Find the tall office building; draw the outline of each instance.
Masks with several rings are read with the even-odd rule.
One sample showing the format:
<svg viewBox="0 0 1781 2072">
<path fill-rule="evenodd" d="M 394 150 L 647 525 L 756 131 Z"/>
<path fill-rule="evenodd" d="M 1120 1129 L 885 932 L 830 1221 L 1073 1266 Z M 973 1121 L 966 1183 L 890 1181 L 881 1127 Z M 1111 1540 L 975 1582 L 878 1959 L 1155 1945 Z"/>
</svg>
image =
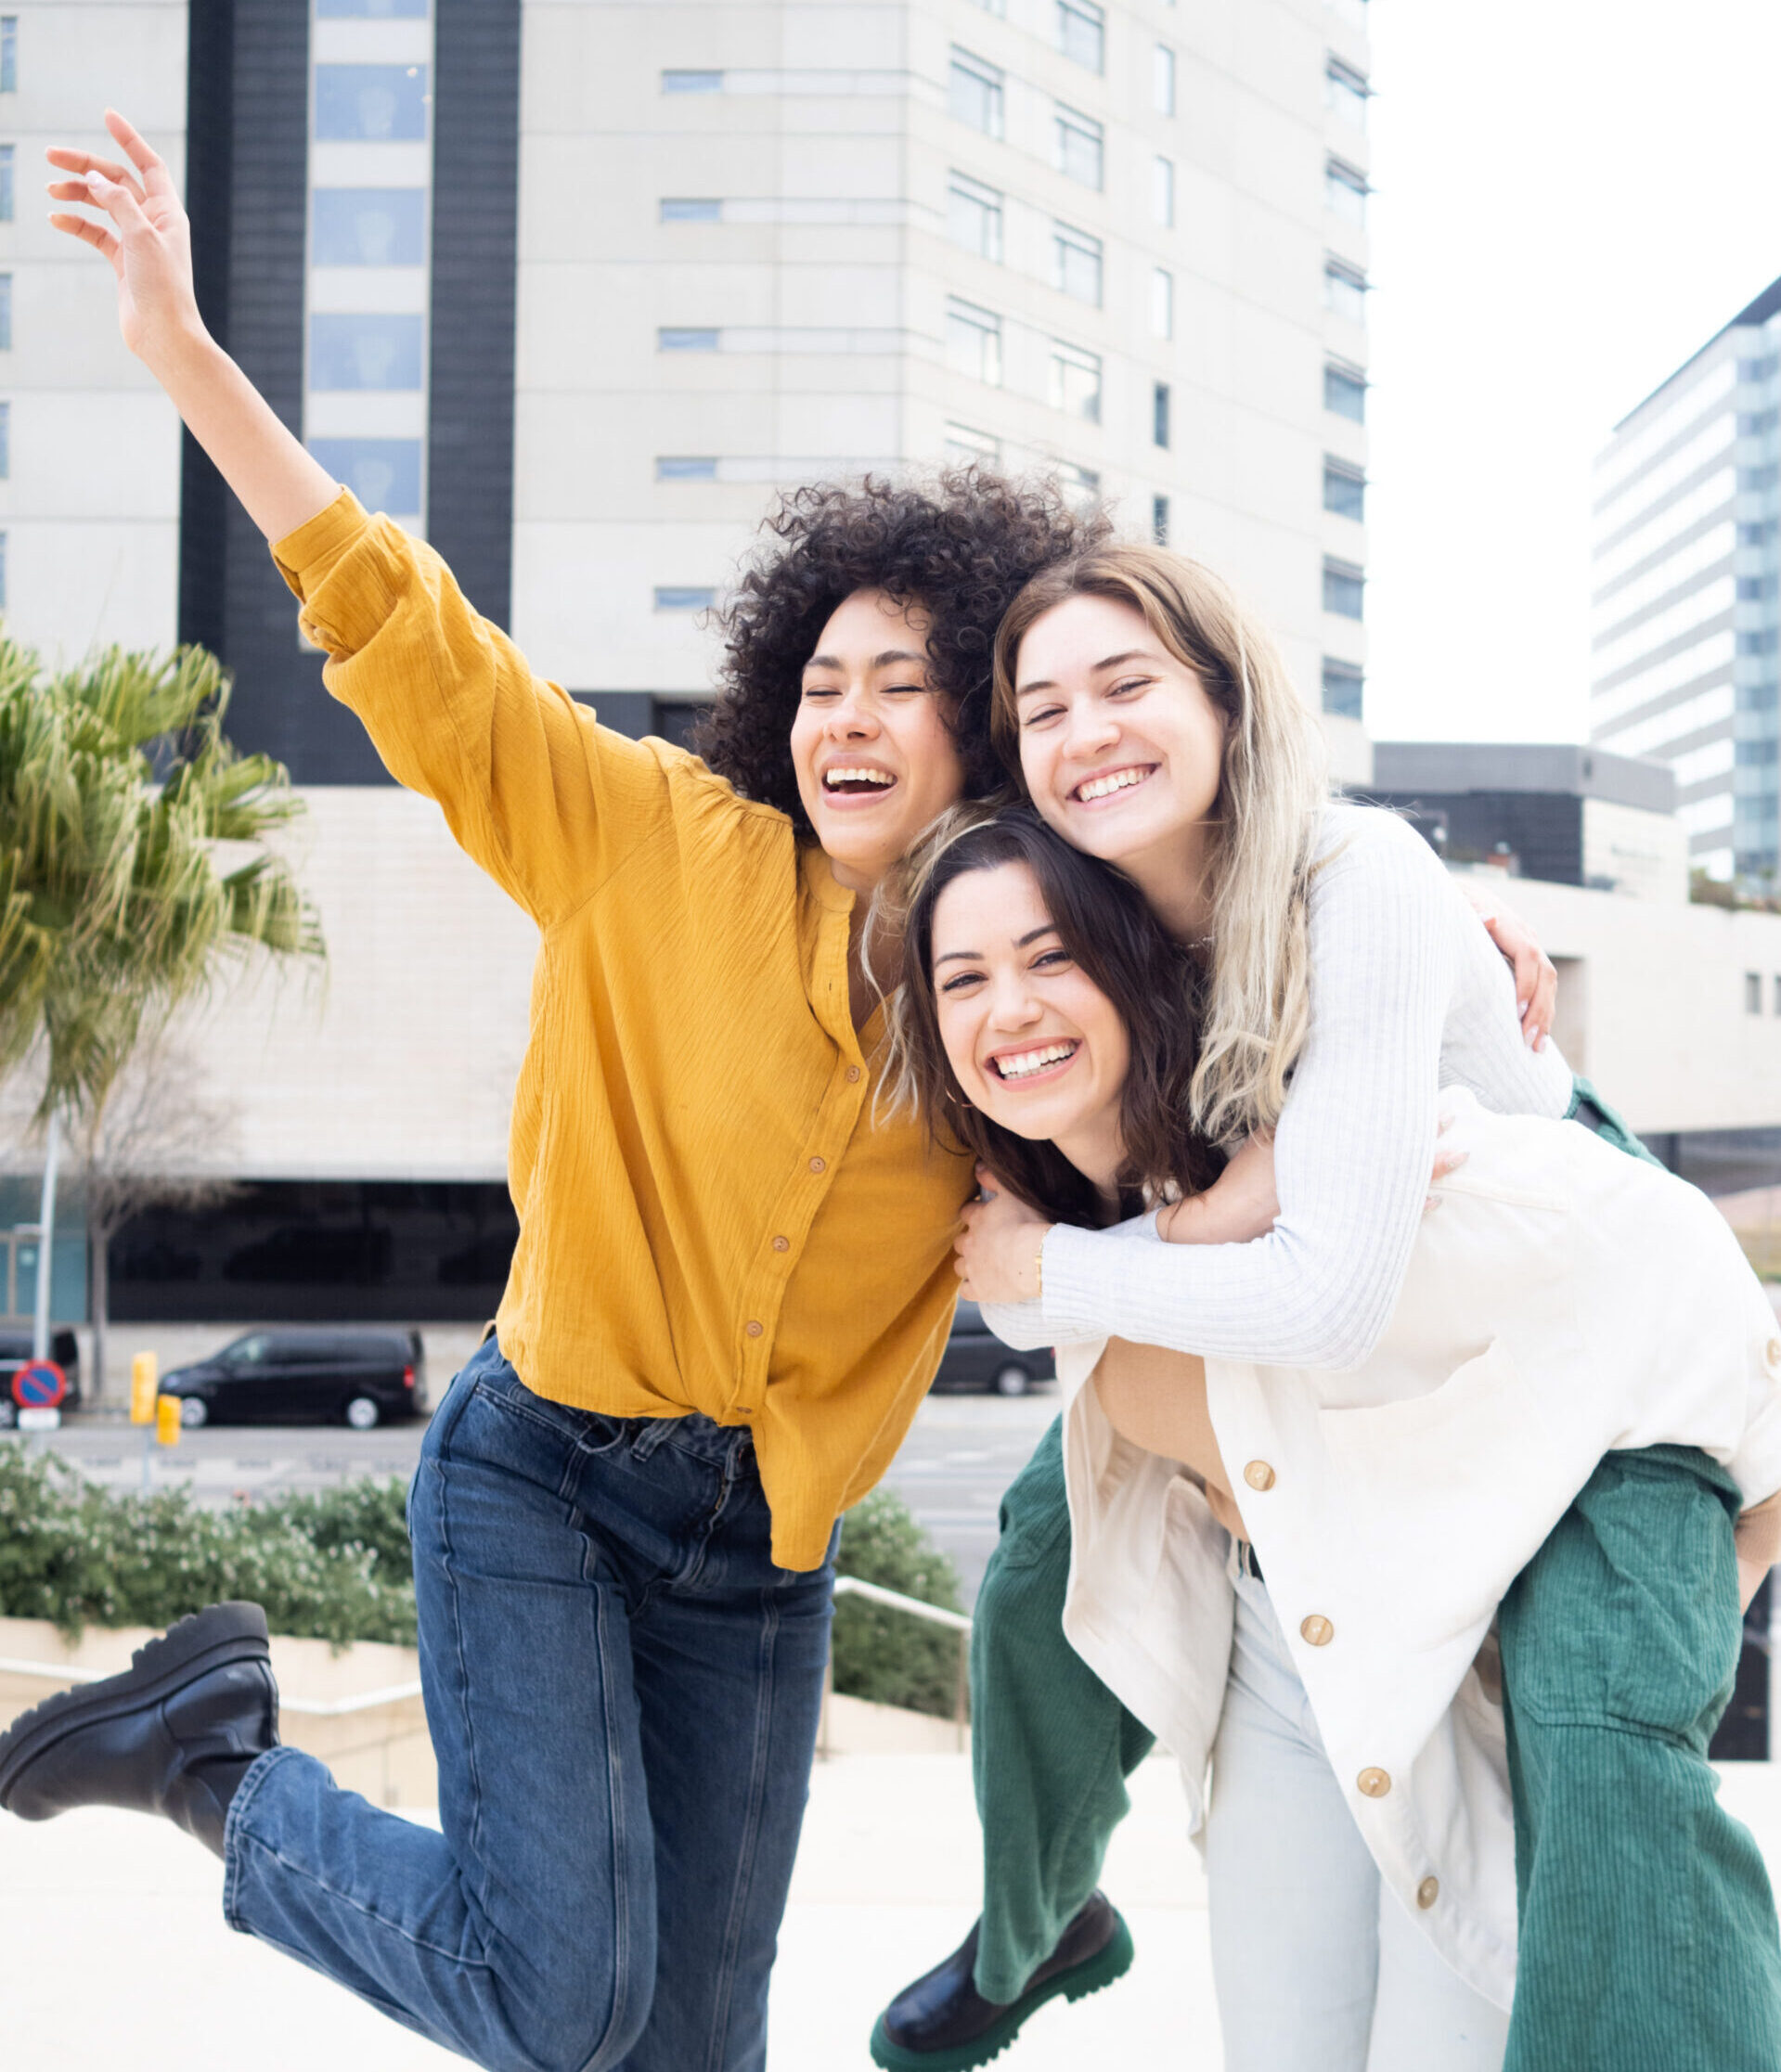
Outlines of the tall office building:
<svg viewBox="0 0 1781 2072">
<path fill-rule="evenodd" d="M 628 732 L 679 730 L 712 681 L 706 619 L 782 485 L 957 459 L 1054 472 L 1072 497 L 1108 500 L 1127 534 L 1163 537 L 1226 572 L 1273 624 L 1307 698 L 1325 713 L 1339 776 L 1365 780 L 1367 0 L 1250 0 L 1220 9 L 1151 0 L 21 0 L 0 19 L 0 543 L 9 628 L 72 660 L 97 637 L 209 645 L 234 671 L 233 739 L 282 758 L 311 801 L 308 877 L 325 908 L 332 971 L 326 1004 L 235 1002 L 204 1039 L 206 1070 L 241 1106 L 236 1167 L 257 1190 L 179 1241 L 185 1303 L 274 1314 L 267 1268 L 315 1273 L 342 1258 L 358 1311 L 412 1315 L 427 1298 L 484 1315 L 500 1262 L 507 1100 L 523 1034 L 530 932 L 450 854 L 432 810 L 391 788 L 357 721 L 329 699 L 263 541 L 117 340 L 108 270 L 45 225 L 34 196 L 43 142 L 97 131 L 107 102 L 130 111 L 185 182 L 205 318 L 279 414 L 359 495 L 435 543 L 480 609 L 512 630 L 535 663 Z M 136 1301 L 129 1248 L 112 1263 L 122 1301 Z"/>
<path fill-rule="evenodd" d="M 1777 798 L 1777 591 L 1781 586 L 1781 279 L 1741 312 L 1622 421 L 1596 462 L 1594 509 L 1592 740 L 1620 754 L 1657 757 L 1674 769 L 1694 867 L 1716 878 L 1773 882 L 1781 865 L 1781 802 Z"/>
</svg>

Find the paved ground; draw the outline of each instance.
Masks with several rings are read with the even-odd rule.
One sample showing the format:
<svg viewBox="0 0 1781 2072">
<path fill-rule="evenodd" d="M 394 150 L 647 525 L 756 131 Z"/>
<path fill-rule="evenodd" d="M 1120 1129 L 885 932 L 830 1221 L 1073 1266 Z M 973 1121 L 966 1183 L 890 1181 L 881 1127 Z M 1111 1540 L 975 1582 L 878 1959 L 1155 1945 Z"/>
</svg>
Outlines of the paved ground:
<svg viewBox="0 0 1781 2072">
<path fill-rule="evenodd" d="M 925 1402 L 887 1480 L 959 1566 L 971 1602 L 995 1540 L 1000 1496 L 1058 1409 L 1056 1387 L 1048 1385 L 1027 1398 L 1010 1400 L 986 1396 L 936 1396 Z M 339 1426 L 260 1427 L 225 1426 L 183 1434 L 177 1448 L 150 1450 L 149 1475 L 154 1487 L 185 1486 L 200 1503 L 221 1505 L 236 1499 L 325 1486 L 356 1474 L 407 1476 L 412 1471 L 425 1426 L 418 1422 L 358 1434 Z M 73 1418 L 59 1432 L 22 1442 L 51 1448 L 109 1488 L 132 1491 L 142 1486 L 143 1435 L 119 1417 Z"/>
<path fill-rule="evenodd" d="M 34 1828 L 0 1817 L 0 1881 L 7 1913 L 3 2059 L 8 2072 L 235 2072 L 245 2062 L 261 2072 L 440 2072 L 464 2062 L 386 2022 L 327 1982 L 222 1924 L 219 1865 L 187 1838 L 164 1824 L 123 1814 L 92 1811 Z M 957 1943 L 977 1910 L 977 1844 L 965 1757 L 856 1756 L 819 1766 L 774 1985 L 768 2072 L 871 2072 L 864 2038 L 882 2001 Z M 1153 1760 L 1134 1779 L 1134 1811 L 1116 1838 L 1104 1882 L 1131 1923 L 1139 1958 L 1125 1981 L 1074 2006 L 1052 2003 L 997 2066 L 1010 2072 L 1077 2072 L 1094 2063 L 1161 2072 L 1219 2072 L 1220 2051 L 1211 1990 L 1204 1879 L 1184 1833 L 1173 1767 Z M 1723 1795 L 1781 1871 L 1781 1773 L 1768 1764 L 1727 1767 Z"/>
</svg>

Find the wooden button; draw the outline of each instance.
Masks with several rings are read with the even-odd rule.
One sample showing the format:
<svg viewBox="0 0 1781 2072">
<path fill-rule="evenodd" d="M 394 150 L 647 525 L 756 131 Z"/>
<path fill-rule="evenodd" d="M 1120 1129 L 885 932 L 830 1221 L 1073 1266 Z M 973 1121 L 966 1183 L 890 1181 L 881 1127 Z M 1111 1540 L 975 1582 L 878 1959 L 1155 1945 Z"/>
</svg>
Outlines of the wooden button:
<svg viewBox="0 0 1781 2072">
<path fill-rule="evenodd" d="M 861 1068 L 856 1065 L 850 1065 L 846 1071 L 845 1076 L 849 1083 L 856 1083 L 861 1078 Z"/>
<path fill-rule="evenodd" d="M 1361 1772 L 1357 1780 L 1358 1788 L 1362 1795 L 1370 1798 L 1381 1798 L 1387 1795 L 1391 1788 L 1391 1780 L 1387 1772 L 1378 1768 L 1367 1768 Z"/>
<path fill-rule="evenodd" d="M 1310 1615 L 1302 1621 L 1300 1630 L 1303 1638 L 1307 1643 L 1314 1647 L 1325 1646 L 1333 1638 L 1334 1628 L 1332 1622 L 1323 1615 Z"/>
<path fill-rule="evenodd" d="M 808 1169 L 813 1174 L 821 1175 L 826 1169 L 826 1160 L 820 1156 L 813 1156 L 808 1163 Z"/>
<path fill-rule="evenodd" d="M 788 1238 L 782 1235 L 776 1235 L 772 1240 L 772 1248 L 779 1253 L 784 1253 L 790 1250 L 790 1242 Z"/>
<path fill-rule="evenodd" d="M 759 1338 L 763 1333 L 764 1326 L 759 1320 L 750 1319 L 745 1326 L 746 1334 L 751 1338 Z"/>
<path fill-rule="evenodd" d="M 1435 1904 L 1439 1895 L 1439 1880 L 1431 1874 L 1423 1879 L 1417 1887 L 1416 1896 L 1418 1907 L 1426 1911 Z"/>
<path fill-rule="evenodd" d="M 1781 1338 L 1771 1338 L 1765 1348 L 1765 1357 L 1767 1363 L 1772 1370 L 1781 1370 Z"/>
<path fill-rule="evenodd" d="M 1244 1471 L 1244 1479 L 1249 1487 L 1258 1492 L 1264 1492 L 1271 1488 L 1275 1482 L 1275 1472 L 1268 1462 L 1258 1460 L 1249 1461 Z"/>
</svg>

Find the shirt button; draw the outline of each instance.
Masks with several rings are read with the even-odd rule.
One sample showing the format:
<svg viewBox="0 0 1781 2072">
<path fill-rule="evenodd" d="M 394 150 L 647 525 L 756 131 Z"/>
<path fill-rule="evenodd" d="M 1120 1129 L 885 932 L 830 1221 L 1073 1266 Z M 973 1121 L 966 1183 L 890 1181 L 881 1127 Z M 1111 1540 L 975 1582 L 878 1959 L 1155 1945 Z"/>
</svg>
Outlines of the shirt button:
<svg viewBox="0 0 1781 2072">
<path fill-rule="evenodd" d="M 764 1326 L 759 1320 L 750 1319 L 745 1326 L 746 1335 L 753 1339 L 758 1339 L 763 1333 Z"/>
<path fill-rule="evenodd" d="M 1416 1896 L 1418 1907 L 1426 1911 L 1435 1904 L 1439 1895 L 1439 1880 L 1431 1874 L 1423 1879 L 1417 1887 Z"/>
<path fill-rule="evenodd" d="M 1391 1780 L 1387 1772 L 1379 1768 L 1367 1768 L 1361 1772 L 1357 1780 L 1358 1788 L 1362 1795 L 1370 1798 L 1381 1798 L 1387 1795 L 1391 1788 Z"/>
<path fill-rule="evenodd" d="M 1310 1615 L 1301 1623 L 1301 1634 L 1306 1642 L 1314 1647 L 1325 1646 L 1333 1638 L 1334 1628 L 1332 1622 L 1323 1615 Z"/>
<path fill-rule="evenodd" d="M 779 1253 L 784 1253 L 790 1250 L 790 1240 L 782 1235 L 776 1235 L 772 1240 L 772 1248 Z"/>
<path fill-rule="evenodd" d="M 1765 1359 L 1771 1370 L 1781 1370 L 1781 1338 L 1771 1338 L 1765 1348 Z"/>
<path fill-rule="evenodd" d="M 1250 1461 L 1244 1470 L 1244 1478 L 1248 1486 L 1258 1492 L 1264 1492 L 1271 1488 L 1275 1482 L 1275 1472 L 1268 1462 L 1259 1460 Z"/>
<path fill-rule="evenodd" d="M 811 1173 L 820 1175 L 826 1170 L 826 1162 L 821 1156 L 813 1156 L 808 1163 L 808 1166 Z"/>
<path fill-rule="evenodd" d="M 850 1065 L 846 1071 L 845 1077 L 849 1083 L 856 1083 L 861 1078 L 861 1068 L 856 1065 Z"/>
</svg>

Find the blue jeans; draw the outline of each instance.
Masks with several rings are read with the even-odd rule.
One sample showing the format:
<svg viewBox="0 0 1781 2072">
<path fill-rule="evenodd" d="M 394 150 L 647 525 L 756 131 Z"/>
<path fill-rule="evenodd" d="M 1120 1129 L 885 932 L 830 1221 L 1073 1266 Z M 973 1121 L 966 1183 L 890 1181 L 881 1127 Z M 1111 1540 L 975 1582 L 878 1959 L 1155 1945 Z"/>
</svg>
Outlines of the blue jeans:
<svg viewBox="0 0 1781 2072">
<path fill-rule="evenodd" d="M 767 1989 L 807 1792 L 829 1644 L 833 1555 L 814 1574 L 778 1569 L 749 1433 L 702 1419 L 620 1420 L 557 1406 L 528 1392 L 492 1338 L 461 1371 L 428 1431 L 409 1501 L 426 1710 L 439 1769 L 440 1833 L 371 1807 L 302 1751 L 280 1747 L 257 1761 L 234 1796 L 226 1838 L 225 1911 L 230 1924 L 297 1957 L 412 2029 L 496 2072 L 756 2072 L 765 2065 Z"/>
</svg>

